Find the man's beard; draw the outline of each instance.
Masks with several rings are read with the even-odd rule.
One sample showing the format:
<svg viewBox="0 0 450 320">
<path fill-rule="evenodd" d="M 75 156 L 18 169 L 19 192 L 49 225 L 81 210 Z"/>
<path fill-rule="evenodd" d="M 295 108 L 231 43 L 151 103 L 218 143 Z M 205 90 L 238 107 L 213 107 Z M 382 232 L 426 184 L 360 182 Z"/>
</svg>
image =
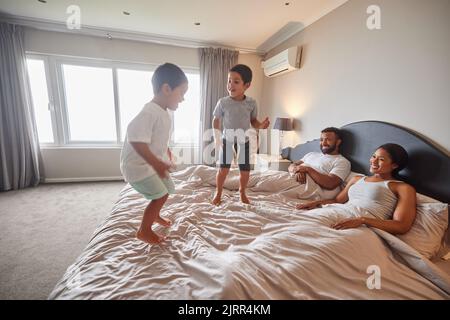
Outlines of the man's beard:
<svg viewBox="0 0 450 320">
<path fill-rule="evenodd" d="M 323 154 L 329 154 L 333 153 L 336 149 L 336 145 L 332 145 L 328 147 L 321 147 L 321 150 Z"/>
</svg>

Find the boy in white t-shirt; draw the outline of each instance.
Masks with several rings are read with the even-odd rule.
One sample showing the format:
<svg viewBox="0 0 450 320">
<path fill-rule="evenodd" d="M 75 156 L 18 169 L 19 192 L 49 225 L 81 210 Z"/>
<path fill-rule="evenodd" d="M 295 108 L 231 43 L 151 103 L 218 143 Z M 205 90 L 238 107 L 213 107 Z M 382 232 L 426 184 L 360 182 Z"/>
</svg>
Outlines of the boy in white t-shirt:
<svg viewBox="0 0 450 320">
<path fill-rule="evenodd" d="M 167 199 L 169 194 L 174 192 L 174 185 L 169 174 L 172 158 L 168 145 L 171 126 L 171 118 L 167 110 L 176 110 L 179 103 L 184 100 L 184 95 L 188 88 L 188 81 L 186 75 L 177 65 L 166 63 L 157 68 L 153 74 L 152 81 L 154 96 L 151 102 L 147 103 L 140 112 L 128 125 L 126 138 L 122 150 L 120 167 L 125 180 L 137 191 L 147 199 L 151 200 L 145 210 L 140 227 L 136 234 L 137 238 L 151 244 L 160 243 L 164 239 L 152 231 L 152 224 L 156 222 L 166 227 L 171 226 L 171 221 L 164 219 L 160 216 L 160 211 Z"/>
</svg>

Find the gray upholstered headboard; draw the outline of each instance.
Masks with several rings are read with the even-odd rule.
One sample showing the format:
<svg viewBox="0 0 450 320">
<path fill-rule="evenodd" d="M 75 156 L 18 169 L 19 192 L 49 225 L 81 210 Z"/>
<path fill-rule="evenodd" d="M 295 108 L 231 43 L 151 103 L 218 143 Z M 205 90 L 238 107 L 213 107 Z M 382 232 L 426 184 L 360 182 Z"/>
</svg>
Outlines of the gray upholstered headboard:
<svg viewBox="0 0 450 320">
<path fill-rule="evenodd" d="M 450 157 L 431 143 L 409 130 L 396 125 L 378 121 L 363 121 L 346 125 L 342 127 L 343 139 L 344 141 L 340 152 L 352 163 L 352 171 L 369 175 L 369 160 L 376 148 L 385 143 L 396 143 L 402 145 L 409 154 L 409 162 L 407 167 L 400 172 L 401 179 L 409 183 L 415 187 L 418 192 L 432 197 L 446 203 L 450 203 Z M 282 150 L 282 157 L 294 161 L 300 159 L 307 153 L 313 151 L 320 151 L 318 139 L 297 146 L 294 148 L 286 148 Z"/>
</svg>

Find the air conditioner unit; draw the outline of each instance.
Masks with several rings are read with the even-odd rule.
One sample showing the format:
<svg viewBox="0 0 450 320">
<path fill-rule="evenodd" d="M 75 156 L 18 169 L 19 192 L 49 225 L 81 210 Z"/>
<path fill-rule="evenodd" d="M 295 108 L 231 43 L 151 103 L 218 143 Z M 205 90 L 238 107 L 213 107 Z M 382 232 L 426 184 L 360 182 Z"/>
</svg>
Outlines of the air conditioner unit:
<svg viewBox="0 0 450 320">
<path fill-rule="evenodd" d="M 300 65 L 301 53 L 301 48 L 296 47 L 292 47 L 285 50 L 272 57 L 267 60 L 262 62 L 262 66 L 264 70 L 265 75 L 268 77 L 272 77 L 276 76 L 295 70 L 299 69 Z"/>
</svg>

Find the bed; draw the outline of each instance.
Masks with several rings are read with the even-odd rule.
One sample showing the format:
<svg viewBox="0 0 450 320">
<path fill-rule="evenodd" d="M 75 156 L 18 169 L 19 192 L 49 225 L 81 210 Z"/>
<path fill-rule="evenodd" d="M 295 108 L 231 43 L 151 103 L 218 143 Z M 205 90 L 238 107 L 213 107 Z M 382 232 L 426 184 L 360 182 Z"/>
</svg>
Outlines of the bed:
<svg viewBox="0 0 450 320">
<path fill-rule="evenodd" d="M 414 184 L 420 194 L 418 198 L 423 212 L 423 226 L 411 237 L 401 238 L 376 229 L 364 227 L 345 230 L 334 230 L 328 226 L 345 216 L 337 205 L 311 211 L 301 211 L 293 209 L 297 203 L 320 196 L 310 178 L 306 185 L 300 186 L 286 172 L 276 171 L 252 172 L 248 192 L 252 205 L 239 203 L 238 192 L 238 172 L 232 169 L 225 185 L 223 202 L 218 208 L 210 204 L 214 188 L 215 169 L 207 166 L 193 166 L 172 174 L 176 187 L 176 193 L 170 196 L 161 215 L 174 221 L 170 229 L 156 227 L 156 231 L 168 235 L 163 245 L 147 245 L 134 238 L 147 202 L 128 185 L 122 191 L 110 214 L 94 233 L 88 245 L 59 281 L 48 299 L 307 299 L 450 299 L 450 273 L 447 262 L 439 258 L 447 251 L 444 234 L 448 229 L 448 213 L 450 170 L 450 159 L 446 154 L 410 130 L 382 122 L 366 121 L 343 126 L 345 141 L 343 152 L 351 162 L 354 174 L 367 173 L 365 165 L 374 149 L 385 142 L 400 142 L 411 155 L 411 166 L 401 172 L 406 180 Z M 283 157 L 296 161 L 304 154 L 318 147 L 318 141 L 312 141 L 293 148 L 283 149 Z M 427 174 L 422 173 L 431 160 L 434 164 Z M 431 237 L 434 241 L 432 247 L 417 247 L 429 242 Z M 430 216 L 438 222 L 427 224 Z"/>
</svg>

